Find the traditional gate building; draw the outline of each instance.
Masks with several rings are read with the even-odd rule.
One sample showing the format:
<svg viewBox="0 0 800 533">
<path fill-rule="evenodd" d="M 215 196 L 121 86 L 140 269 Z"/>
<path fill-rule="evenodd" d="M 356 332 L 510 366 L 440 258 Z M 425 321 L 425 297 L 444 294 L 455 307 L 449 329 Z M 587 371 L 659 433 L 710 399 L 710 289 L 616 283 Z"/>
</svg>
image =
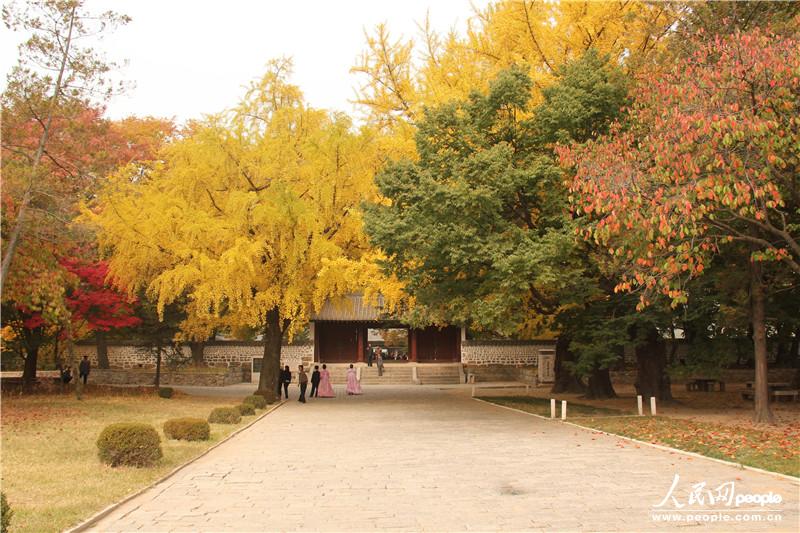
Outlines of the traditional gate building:
<svg viewBox="0 0 800 533">
<path fill-rule="evenodd" d="M 314 361 L 325 363 L 348 363 L 363 362 L 367 360 L 370 341 L 368 334 L 369 329 L 407 329 L 408 346 L 407 361 L 422 363 L 448 363 L 461 362 L 461 348 L 465 335 L 463 328 L 453 326 L 437 327 L 433 326 L 422 329 L 410 328 L 382 312 L 382 300 L 378 297 L 377 305 L 370 302 L 361 295 L 353 294 L 335 301 L 327 301 L 319 312 L 312 317 L 311 330 L 314 347 Z"/>
<path fill-rule="evenodd" d="M 468 339 L 464 329 L 456 326 L 413 328 L 384 312 L 381 299 L 372 302 L 357 293 L 327 302 L 311 317 L 308 341 L 282 345 L 281 364 L 296 370 L 298 365 L 328 364 L 333 377 L 340 383 L 349 364 L 355 364 L 361 379 L 368 383 L 462 383 L 472 375 L 480 381 L 514 380 L 547 382 L 553 379 L 554 341 L 484 340 Z M 191 376 L 192 383 L 173 382 L 177 384 L 227 384 L 241 380 L 257 382 L 263 360 L 264 347 L 261 341 L 210 340 L 202 344 L 202 361 L 205 366 L 217 368 L 225 374 L 197 373 Z M 96 379 L 103 379 L 103 374 L 109 374 L 107 382 L 130 384 L 152 382 L 145 374 L 154 368 L 155 359 L 138 345 L 125 342 L 109 342 L 108 355 L 112 371 L 93 370 Z M 378 376 L 375 367 L 367 367 L 368 349 L 382 348 L 387 369 L 383 376 Z M 91 341 L 76 345 L 76 355 L 89 357 L 96 369 L 96 348 Z M 394 345 L 384 337 L 387 330 L 402 333 L 402 346 Z M 181 349 L 187 358 L 193 357 L 187 345 Z M 213 383 L 202 383 L 196 380 L 213 377 Z"/>
</svg>

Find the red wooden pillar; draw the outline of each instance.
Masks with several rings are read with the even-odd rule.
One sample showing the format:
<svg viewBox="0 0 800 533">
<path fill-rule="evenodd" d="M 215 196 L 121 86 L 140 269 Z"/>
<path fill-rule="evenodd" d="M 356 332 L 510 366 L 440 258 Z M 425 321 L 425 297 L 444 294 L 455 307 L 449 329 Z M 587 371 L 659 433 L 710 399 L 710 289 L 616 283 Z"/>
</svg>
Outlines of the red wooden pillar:
<svg viewBox="0 0 800 533">
<path fill-rule="evenodd" d="M 414 329 L 409 329 L 409 360 L 412 362 L 417 362 L 417 331 Z"/>
<path fill-rule="evenodd" d="M 364 345 L 366 329 L 363 325 L 358 325 L 357 330 L 357 350 L 358 348 L 357 361 L 360 362 L 365 362 L 365 347 Z"/>
</svg>

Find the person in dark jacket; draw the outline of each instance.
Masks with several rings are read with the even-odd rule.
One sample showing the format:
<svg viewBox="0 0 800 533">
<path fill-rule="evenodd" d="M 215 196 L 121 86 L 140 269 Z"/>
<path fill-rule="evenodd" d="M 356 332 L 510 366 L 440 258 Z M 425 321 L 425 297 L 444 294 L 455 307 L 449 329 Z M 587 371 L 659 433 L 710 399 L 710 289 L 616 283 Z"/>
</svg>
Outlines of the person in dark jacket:
<svg viewBox="0 0 800 533">
<path fill-rule="evenodd" d="M 64 384 L 69 384 L 73 378 L 72 373 L 71 367 L 67 366 L 67 367 L 61 369 L 60 375 L 61 379 Z"/>
<path fill-rule="evenodd" d="M 292 375 L 290 369 L 287 364 L 280 373 L 279 377 L 278 390 L 278 399 L 280 399 L 281 393 L 281 385 L 283 388 L 284 394 L 286 399 L 288 399 L 288 389 L 292 379 Z"/>
<path fill-rule="evenodd" d="M 311 389 L 309 397 L 318 397 L 318 392 L 321 376 L 318 365 L 315 365 L 312 373 L 311 380 Z"/>
<path fill-rule="evenodd" d="M 303 365 L 299 365 L 298 370 L 298 381 L 300 389 L 300 396 L 298 401 L 302 403 L 306 403 L 305 395 L 308 382 L 308 377 L 304 370 Z"/>
<path fill-rule="evenodd" d="M 89 360 L 87 356 L 83 356 L 83 358 L 79 365 L 79 376 L 82 380 L 84 385 L 86 384 L 91 369 L 91 365 Z"/>
</svg>

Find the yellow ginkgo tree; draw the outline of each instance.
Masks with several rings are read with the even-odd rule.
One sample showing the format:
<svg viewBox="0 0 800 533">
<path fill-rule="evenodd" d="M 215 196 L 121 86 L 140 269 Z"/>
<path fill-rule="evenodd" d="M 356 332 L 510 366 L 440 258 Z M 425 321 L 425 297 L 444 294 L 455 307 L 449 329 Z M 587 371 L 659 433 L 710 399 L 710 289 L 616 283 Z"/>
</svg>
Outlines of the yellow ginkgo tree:
<svg viewBox="0 0 800 533">
<path fill-rule="evenodd" d="M 358 282 L 358 272 L 369 273 L 368 249 L 362 226 L 361 203 L 374 197 L 372 177 L 379 164 L 373 137 L 368 129 L 355 130 L 348 117 L 307 107 L 299 89 L 286 81 L 292 67 L 289 60 L 273 60 L 266 75 L 251 87 L 241 104 L 227 112 L 190 125 L 184 135 L 165 149 L 147 172 L 132 173 L 129 169 L 120 169 L 87 217 L 97 225 L 100 242 L 109 253 L 111 274 L 131 292 L 145 291 L 163 313 L 164 306 L 177 301 L 184 301 L 188 318 L 182 328 L 185 338 L 205 338 L 215 326 L 249 326 L 264 331 L 264 362 L 257 393 L 274 400 L 282 339 L 304 326 L 314 308 L 319 307 L 326 298 L 351 291 Z"/>
<path fill-rule="evenodd" d="M 500 72 L 513 66 L 525 67 L 532 82 L 532 104 L 542 101 L 541 91 L 555 81 L 558 69 L 592 49 L 629 69 L 634 69 L 652 59 L 663 47 L 666 37 L 687 8 L 684 3 L 650 2 L 635 0 L 622 2 L 527 0 L 498 0 L 474 12 L 464 36 L 455 31 L 442 35 L 433 31 L 427 21 L 420 25 L 422 36 L 417 40 L 393 36 L 385 23 L 366 34 L 365 49 L 352 70 L 359 78 L 357 103 L 363 105 L 371 122 L 392 133 L 395 143 L 413 151 L 413 128 L 407 127 L 422 119 L 424 108 L 467 98 L 474 91 L 485 92 Z"/>
</svg>

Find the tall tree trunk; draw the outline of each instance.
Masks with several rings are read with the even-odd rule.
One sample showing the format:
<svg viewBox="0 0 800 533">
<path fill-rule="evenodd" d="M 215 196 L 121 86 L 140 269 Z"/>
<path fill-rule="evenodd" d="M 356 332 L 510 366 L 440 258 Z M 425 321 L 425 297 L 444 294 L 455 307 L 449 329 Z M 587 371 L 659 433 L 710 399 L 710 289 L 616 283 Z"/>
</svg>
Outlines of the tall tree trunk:
<svg viewBox="0 0 800 533">
<path fill-rule="evenodd" d="M 58 99 L 61 94 L 65 71 L 69 60 L 72 35 L 76 16 L 77 5 L 72 5 L 68 33 L 63 46 L 63 53 L 54 89 L 48 104 L 48 112 L 36 152 L 33 159 L 28 183 L 19 206 L 15 223 L 5 245 L 5 254 L 0 265 L 0 287 L 4 287 L 13 257 L 26 221 L 27 212 L 33 197 L 33 191 L 37 170 L 45 148 L 50 131 L 55 107 Z"/>
<path fill-rule="evenodd" d="M 672 400 L 670 381 L 666 371 L 666 346 L 657 329 L 650 327 L 644 344 L 637 344 L 635 350 L 637 361 L 637 381 L 640 394 L 646 399 L 652 397 L 665 401 Z"/>
<path fill-rule="evenodd" d="M 586 391 L 586 387 L 580 379 L 569 367 L 569 363 L 576 362 L 576 355 L 569 349 L 570 339 L 569 335 L 560 335 L 556 344 L 556 352 L 554 366 L 555 379 L 554 384 L 551 390 L 552 393 L 582 393 Z"/>
<path fill-rule="evenodd" d="M 277 390 L 279 374 L 281 345 L 282 341 L 283 333 L 281 326 L 279 308 L 275 307 L 267 313 L 264 329 L 264 351 L 258 388 L 255 393 L 262 396 L 270 403 L 277 401 Z"/>
<path fill-rule="evenodd" d="M 53 346 L 53 351 L 54 359 L 56 367 L 59 372 L 59 378 L 58 382 L 59 386 L 59 393 L 63 394 L 66 388 L 66 384 L 64 383 L 64 379 L 65 366 L 59 352 L 59 338 L 60 332 L 58 332 L 54 335 Z"/>
<path fill-rule="evenodd" d="M 103 331 L 99 330 L 95 332 L 96 344 L 96 350 L 98 362 L 98 367 L 102 369 L 106 369 L 110 368 L 110 364 L 108 356 L 108 351 L 106 333 Z"/>
<path fill-rule="evenodd" d="M 26 348 L 26 356 L 24 362 L 24 366 L 22 380 L 22 391 L 25 393 L 31 393 L 37 377 L 37 368 L 39 345 L 35 343 Z"/>
<path fill-rule="evenodd" d="M 750 266 L 750 278 L 751 320 L 753 335 L 755 366 L 754 413 L 754 422 L 774 424 L 774 418 L 769 405 L 768 374 L 764 287 L 761 278 L 761 266 L 759 262 L 751 259 Z"/>
<path fill-rule="evenodd" d="M 202 366 L 204 362 L 204 342 L 189 342 L 193 364 L 196 366 Z"/>
<path fill-rule="evenodd" d="M 68 365 L 72 366 L 75 361 L 74 344 L 71 321 L 67 320 L 65 326 L 66 336 L 65 345 L 66 343 Z M 81 380 L 78 372 L 78 376 L 74 374 L 75 384 L 75 392 L 77 400 L 82 400 L 82 398 L 84 387 L 82 379 Z"/>
<path fill-rule="evenodd" d="M 159 335 L 157 340 L 156 351 L 156 369 L 154 385 L 155 387 L 155 391 L 157 394 L 160 387 L 161 370 L 162 354 L 162 341 Z"/>
<path fill-rule="evenodd" d="M 610 378 L 610 368 L 595 368 L 588 379 L 588 384 L 586 396 L 587 399 L 599 399 L 616 398 L 617 396 Z"/>
<path fill-rule="evenodd" d="M 59 338 L 60 332 L 58 332 L 54 335 L 53 346 L 53 350 L 54 360 L 58 369 L 62 370 L 64 366 L 64 361 L 63 361 L 59 352 Z"/>
</svg>

